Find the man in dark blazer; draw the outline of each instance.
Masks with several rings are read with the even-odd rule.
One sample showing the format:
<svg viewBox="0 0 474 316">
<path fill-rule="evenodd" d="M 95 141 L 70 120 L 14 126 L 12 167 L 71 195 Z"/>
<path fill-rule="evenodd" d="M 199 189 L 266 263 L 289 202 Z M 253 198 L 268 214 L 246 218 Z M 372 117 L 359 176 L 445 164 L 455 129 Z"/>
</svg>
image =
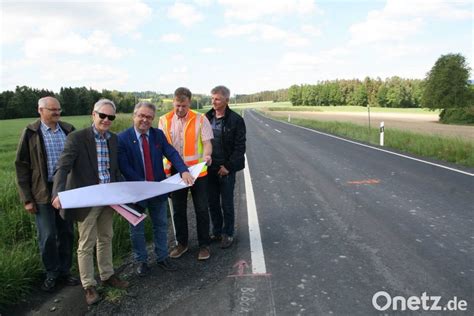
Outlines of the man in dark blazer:
<svg viewBox="0 0 474 316">
<path fill-rule="evenodd" d="M 178 152 L 168 142 L 162 131 L 151 127 L 155 116 L 156 108 L 151 102 L 140 102 L 134 107 L 132 127 L 118 134 L 119 146 L 118 154 L 120 170 L 127 181 L 161 181 L 166 178 L 163 168 L 163 156 L 171 161 L 173 165 L 181 175 L 185 183 L 192 185 L 193 179 Z M 166 271 L 173 271 L 178 268 L 168 259 L 167 238 L 167 195 L 161 195 L 137 203 L 142 207 L 148 209 L 153 228 L 154 249 L 157 259 L 157 265 Z M 146 246 L 144 223 L 142 220 L 137 226 L 130 225 L 130 233 L 134 258 L 138 265 L 137 270 L 138 276 L 145 276 L 149 269 L 147 263 L 148 257 Z"/>
<path fill-rule="evenodd" d="M 117 158 L 117 151 L 118 145 L 117 136 L 108 131 L 115 117 L 116 108 L 112 100 L 102 99 L 95 103 L 92 115 L 93 122 L 92 126 L 68 135 L 63 152 L 58 162 L 54 178 L 53 195 L 53 207 L 61 209 L 58 192 L 101 183 L 117 182 L 121 179 Z M 99 301 L 100 297 L 96 289 L 97 283 L 94 276 L 94 246 L 97 246 L 97 261 L 100 277 L 104 285 L 120 288 L 128 288 L 128 282 L 119 279 L 114 273 L 112 258 L 113 217 L 114 212 L 109 206 L 61 210 L 62 215 L 66 218 L 78 221 L 79 244 L 77 251 L 78 263 L 81 281 L 85 291 L 86 301 L 90 305 Z"/>
</svg>

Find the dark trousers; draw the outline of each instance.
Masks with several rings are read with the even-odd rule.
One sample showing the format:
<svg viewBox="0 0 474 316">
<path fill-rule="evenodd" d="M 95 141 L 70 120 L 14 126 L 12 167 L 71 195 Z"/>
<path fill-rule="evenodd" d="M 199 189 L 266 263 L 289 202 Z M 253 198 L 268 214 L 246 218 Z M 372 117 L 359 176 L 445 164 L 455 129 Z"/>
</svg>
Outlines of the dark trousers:
<svg viewBox="0 0 474 316">
<path fill-rule="evenodd" d="M 218 170 L 209 168 L 208 173 L 208 186 L 209 188 L 208 192 L 209 210 L 212 221 L 212 231 L 215 236 L 223 234 L 230 236 L 234 236 L 234 224 L 235 220 L 234 209 L 234 198 L 235 176 L 235 172 L 231 172 L 226 176 L 219 176 L 217 173 Z"/>
<path fill-rule="evenodd" d="M 208 211 L 207 182 L 207 176 L 205 176 L 197 179 L 192 187 L 183 189 L 176 191 L 171 194 L 174 212 L 173 216 L 176 232 L 176 238 L 178 242 L 183 245 L 188 245 L 188 232 L 187 209 L 187 203 L 188 191 L 191 190 L 192 198 L 195 212 L 197 229 L 198 241 L 200 247 L 204 246 L 208 246 L 210 242 L 209 237 L 209 215 Z"/>
<path fill-rule="evenodd" d="M 37 204 L 36 222 L 38 235 L 38 240 L 41 258 L 48 278 L 56 278 L 61 275 L 69 275 L 72 263 L 72 255 L 74 235 L 72 221 L 66 221 L 61 218 L 58 210 L 54 209 L 51 204 Z"/>
</svg>

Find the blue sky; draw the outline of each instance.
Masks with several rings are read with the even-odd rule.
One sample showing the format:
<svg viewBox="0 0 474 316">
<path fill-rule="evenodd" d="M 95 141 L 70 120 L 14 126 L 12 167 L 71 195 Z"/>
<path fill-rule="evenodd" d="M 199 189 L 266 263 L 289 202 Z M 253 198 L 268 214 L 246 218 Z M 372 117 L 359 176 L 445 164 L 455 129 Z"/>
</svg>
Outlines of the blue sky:
<svg viewBox="0 0 474 316">
<path fill-rule="evenodd" d="M 36 88 L 45 88 L 58 92 L 61 86 L 79 87 L 84 86 L 96 89 L 114 89 L 122 91 L 154 91 L 171 94 L 177 86 L 186 86 L 196 93 L 206 93 L 217 84 L 227 85 L 234 95 L 288 87 L 293 84 L 312 83 L 323 80 L 400 76 L 406 78 L 423 78 L 440 55 L 450 53 L 462 53 L 472 68 L 473 50 L 473 1 L 401 0 L 375 1 L 259 0 L 222 0 L 150 1 L 130 0 L 108 1 L 20 1 L 1 0 L 1 91 L 12 90 L 18 85 L 27 85 Z"/>
</svg>

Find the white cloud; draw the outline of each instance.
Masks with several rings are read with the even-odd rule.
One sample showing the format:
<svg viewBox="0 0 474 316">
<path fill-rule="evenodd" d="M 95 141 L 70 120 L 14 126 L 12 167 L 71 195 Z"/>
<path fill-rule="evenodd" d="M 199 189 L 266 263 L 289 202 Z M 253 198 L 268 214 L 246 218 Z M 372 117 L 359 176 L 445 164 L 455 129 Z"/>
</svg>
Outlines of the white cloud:
<svg viewBox="0 0 474 316">
<path fill-rule="evenodd" d="M 354 24 L 349 29 L 352 35 L 350 44 L 360 44 L 373 43 L 383 41 L 404 41 L 418 33 L 423 27 L 428 19 L 465 19 L 472 18 L 472 8 L 469 8 L 470 4 L 464 1 L 456 2 L 446 2 L 426 0 L 388 0 L 385 7 L 381 10 L 374 10 L 369 12 L 365 21 Z"/>
<path fill-rule="evenodd" d="M 321 35 L 322 33 L 320 29 L 312 25 L 302 25 L 301 28 L 301 32 L 308 35 L 313 37 L 317 37 Z"/>
<path fill-rule="evenodd" d="M 204 16 L 196 10 L 196 8 L 192 5 L 178 2 L 168 8 L 168 17 L 175 20 L 185 26 L 188 27 L 203 20 Z"/>
<path fill-rule="evenodd" d="M 91 1 L 47 2 L 2 2 L 2 18 L 1 39 L 2 43 L 22 42 L 26 39 L 36 36 L 42 36 L 52 34 L 66 34 L 75 29 L 80 29 L 84 31 L 93 31 L 99 29 L 105 32 L 122 34 L 126 34 L 135 37 L 139 36 L 136 30 L 151 17 L 151 8 L 143 2 L 138 0 L 130 0 L 121 2 L 105 1 L 96 2 Z"/>
<path fill-rule="evenodd" d="M 211 47 L 201 48 L 200 52 L 204 54 L 219 54 L 223 52 L 223 50 L 224 49 Z"/>
<path fill-rule="evenodd" d="M 58 35 L 54 34 L 43 35 L 28 39 L 24 42 L 24 53 L 27 58 L 48 58 L 55 55 L 62 55 L 66 54 L 71 55 L 93 55 L 115 59 L 121 58 L 132 51 L 129 49 L 124 49 L 114 46 L 111 39 L 110 34 L 100 31 L 95 31 L 88 37 L 83 37 L 77 33 L 61 34 Z"/>
<path fill-rule="evenodd" d="M 339 48 L 316 52 L 318 53 L 296 52 L 288 52 L 283 55 L 277 67 L 278 70 L 289 72 L 304 72 L 318 71 L 322 68 L 335 68 L 334 66 L 342 65 L 346 63 L 345 61 L 347 57 L 351 56 L 350 51 L 343 48 Z"/>
<path fill-rule="evenodd" d="M 213 0 L 194 0 L 194 4 L 195 3 L 200 6 L 210 6 L 212 4 Z"/>
<path fill-rule="evenodd" d="M 225 17 L 234 18 L 244 20 L 256 20 L 266 16 L 285 15 L 310 15 L 314 13 L 319 13 L 323 12 L 315 5 L 314 0 L 261 0 L 257 1 L 253 0 L 241 0 L 237 1 L 231 0 L 219 0 L 219 3 L 225 7 Z"/>
<path fill-rule="evenodd" d="M 163 42 L 172 43 L 178 43 L 183 42 L 183 39 L 181 35 L 177 33 L 169 33 L 161 36 L 160 40 Z"/>
<path fill-rule="evenodd" d="M 59 92 L 60 87 L 64 87 L 68 86 L 77 87 L 83 86 L 87 87 L 91 87 L 98 90 L 105 89 L 116 89 L 125 88 L 129 77 L 127 72 L 119 68 L 108 65 L 92 63 L 77 60 L 65 61 L 44 60 L 41 64 L 34 60 L 28 59 L 15 60 L 2 70 L 2 88 L 7 89 L 11 89 L 18 85 L 27 85 L 32 87 L 47 88 Z M 36 74 L 25 77 L 22 71 L 28 71 Z"/>
<path fill-rule="evenodd" d="M 250 23 L 241 25 L 231 24 L 215 32 L 216 35 L 220 37 L 227 37 L 246 36 L 251 41 L 256 42 L 260 41 L 273 42 L 280 42 L 287 46 L 305 46 L 309 44 L 309 40 L 301 35 L 285 30 L 269 24 L 259 23 Z"/>
</svg>

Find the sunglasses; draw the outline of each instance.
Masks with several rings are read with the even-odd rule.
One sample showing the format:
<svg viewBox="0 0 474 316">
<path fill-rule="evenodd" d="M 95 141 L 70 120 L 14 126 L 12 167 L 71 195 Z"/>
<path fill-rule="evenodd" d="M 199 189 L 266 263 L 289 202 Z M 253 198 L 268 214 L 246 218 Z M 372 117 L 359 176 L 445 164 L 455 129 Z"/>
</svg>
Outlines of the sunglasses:
<svg viewBox="0 0 474 316">
<path fill-rule="evenodd" d="M 111 121 L 115 120 L 116 116 L 114 115 L 107 115 L 107 114 L 95 111 L 95 113 L 97 113 L 100 119 L 103 119 L 108 118 L 109 121 Z"/>
</svg>

